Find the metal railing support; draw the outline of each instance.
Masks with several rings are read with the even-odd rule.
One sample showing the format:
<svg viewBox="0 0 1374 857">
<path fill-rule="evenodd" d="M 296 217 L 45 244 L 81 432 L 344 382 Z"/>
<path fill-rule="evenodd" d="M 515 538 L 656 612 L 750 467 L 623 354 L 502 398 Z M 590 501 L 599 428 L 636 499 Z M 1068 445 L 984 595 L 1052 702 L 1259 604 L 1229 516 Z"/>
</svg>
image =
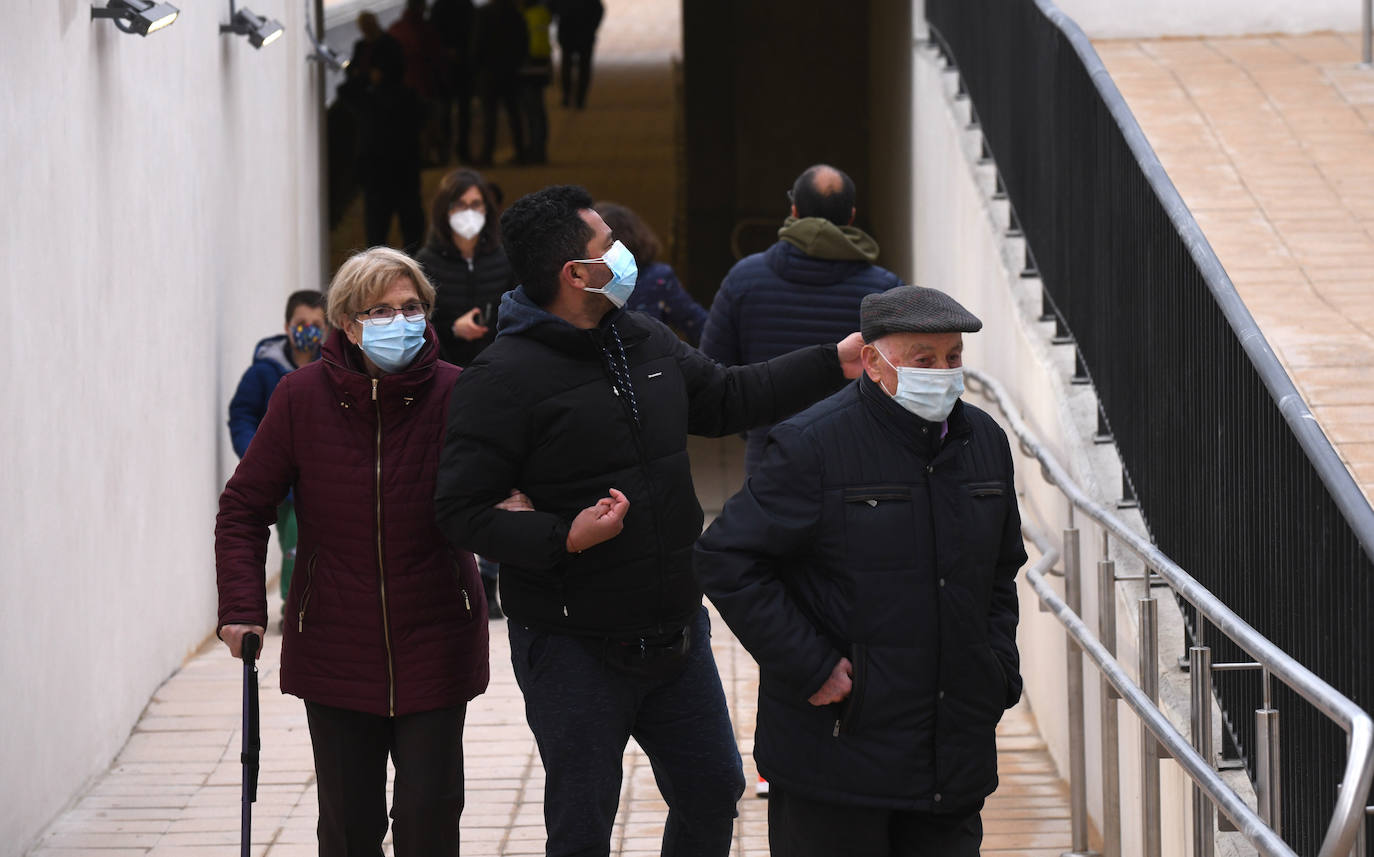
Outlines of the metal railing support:
<svg viewBox="0 0 1374 857">
<path fill-rule="evenodd" d="M 1161 857 L 1160 825 L 1161 821 L 1160 789 L 1160 751 L 1158 742 L 1143 722 L 1141 726 L 1142 846 L 1142 857 Z M 1157 707 L 1159 694 L 1158 651 L 1158 602 L 1152 595 L 1139 599 L 1139 684 L 1145 696 Z"/>
<path fill-rule="evenodd" d="M 1103 854 L 1107 857 L 1119 857 L 1121 849 L 1119 746 L 1118 695 L 1104 675 L 1100 675 L 1100 719 L 1102 770 L 1102 816 Z M 1109 557 L 1109 535 L 1103 531 L 1102 558 L 1098 564 L 1098 593 L 1099 639 L 1114 658 L 1116 654 L 1115 564 Z"/>
<path fill-rule="evenodd" d="M 1066 634 L 1068 725 L 1070 744 L 1070 788 L 1072 849 L 1062 857 L 1086 857 L 1093 854 L 1089 849 L 1089 822 L 1087 809 L 1084 697 L 1082 652 L 1071 635 Z M 1072 524 L 1072 506 L 1070 506 L 1070 526 L 1063 531 L 1065 584 L 1065 602 L 1076 615 L 1081 612 L 1082 589 L 1079 532 Z"/>
<path fill-rule="evenodd" d="M 1191 688 L 1191 718 L 1193 745 L 1208 766 L 1213 765 L 1212 724 L 1211 714 L 1212 686 L 1211 649 L 1205 646 L 1194 646 L 1189 649 Z M 1214 857 L 1213 817 L 1214 807 L 1201 787 L 1195 784 L 1193 788 L 1193 857 Z"/>
<path fill-rule="evenodd" d="M 1262 819 L 1281 836 L 1281 813 L 1279 712 L 1267 706 L 1256 711 L 1255 784 L 1258 811 Z"/>
<path fill-rule="evenodd" d="M 1374 63 L 1374 0 L 1363 0 L 1362 5 L 1362 61 L 1367 67 Z"/>
</svg>

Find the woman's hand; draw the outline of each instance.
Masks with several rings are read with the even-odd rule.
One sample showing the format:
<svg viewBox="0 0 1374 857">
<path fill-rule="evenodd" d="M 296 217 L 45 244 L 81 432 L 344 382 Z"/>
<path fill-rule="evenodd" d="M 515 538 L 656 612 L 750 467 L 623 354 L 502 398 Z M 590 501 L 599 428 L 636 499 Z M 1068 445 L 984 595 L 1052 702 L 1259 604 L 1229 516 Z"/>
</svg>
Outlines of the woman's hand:
<svg viewBox="0 0 1374 857">
<path fill-rule="evenodd" d="M 522 512 L 523 511 L 534 511 L 535 509 L 527 495 L 517 489 L 511 489 L 509 496 L 504 500 L 496 504 L 494 508 L 510 511 Z"/>
<path fill-rule="evenodd" d="M 586 508 L 574 518 L 565 543 L 566 550 L 570 553 L 578 553 L 612 538 L 619 534 L 623 528 L 623 522 L 630 505 L 624 494 L 612 487 L 609 492 L 610 496 L 601 499 L 594 505 Z"/>
<path fill-rule="evenodd" d="M 482 312 L 479 307 L 473 307 L 472 309 L 457 318 L 452 325 L 452 333 L 457 337 L 466 341 L 474 341 L 487 335 L 489 328 L 477 322 Z"/>
<path fill-rule="evenodd" d="M 249 633 L 254 633 L 261 638 L 265 638 L 265 628 L 254 625 L 224 625 L 219 632 L 219 636 L 228 647 L 232 657 L 241 659 L 242 653 L 242 640 Z"/>
</svg>

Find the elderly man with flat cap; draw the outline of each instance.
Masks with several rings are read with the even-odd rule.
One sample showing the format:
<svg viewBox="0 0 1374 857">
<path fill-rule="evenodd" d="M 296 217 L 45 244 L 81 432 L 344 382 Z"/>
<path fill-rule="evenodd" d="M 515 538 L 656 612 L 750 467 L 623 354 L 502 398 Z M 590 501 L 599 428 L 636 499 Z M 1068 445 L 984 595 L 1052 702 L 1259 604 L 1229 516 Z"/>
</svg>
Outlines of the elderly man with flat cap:
<svg viewBox="0 0 1374 857">
<path fill-rule="evenodd" d="M 1004 711 L 1019 699 L 1022 686 L 1015 635 L 1019 615 L 1014 577 L 1025 561 L 1013 479 L 1013 463 L 1006 435 L 987 413 L 961 400 L 963 334 L 978 331 L 982 323 L 952 298 L 936 289 L 904 285 L 862 300 L 863 373 L 854 383 L 771 430 L 761 464 L 695 546 L 694 570 L 704 590 L 761 667 L 754 758 L 770 784 L 770 843 L 773 856 L 978 855 L 982 836 L 980 807 L 997 785 L 995 727 Z"/>
</svg>

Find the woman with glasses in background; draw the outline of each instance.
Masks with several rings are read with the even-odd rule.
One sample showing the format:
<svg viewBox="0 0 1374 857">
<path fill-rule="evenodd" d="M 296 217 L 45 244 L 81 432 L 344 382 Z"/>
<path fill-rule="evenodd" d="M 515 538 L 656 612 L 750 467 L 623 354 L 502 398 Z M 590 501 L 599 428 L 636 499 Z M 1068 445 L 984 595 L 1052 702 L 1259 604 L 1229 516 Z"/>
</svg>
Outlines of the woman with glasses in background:
<svg viewBox="0 0 1374 857">
<path fill-rule="evenodd" d="M 219 596 L 219 635 L 238 658 L 245 633 L 263 635 L 267 622 L 264 571 L 269 526 L 282 499 L 294 488 L 299 530 L 298 563 L 286 602 L 280 689 L 304 699 L 318 780 L 320 855 L 379 854 L 388 826 L 386 791 L 388 755 L 395 766 L 393 841 L 396 855 L 457 855 L 464 786 L 461 740 L 467 702 L 485 690 L 489 678 L 487 616 L 474 558 L 450 547 L 436 525 L 432 498 L 449 397 L 460 370 L 440 360 L 437 336 L 427 320 L 436 293 L 418 265 L 400 251 L 378 246 L 353 256 L 339 269 L 327 293 L 326 318 L 342 335 L 329 335 L 319 360 L 282 378 L 251 446 L 220 497 L 215 546 Z"/>
</svg>

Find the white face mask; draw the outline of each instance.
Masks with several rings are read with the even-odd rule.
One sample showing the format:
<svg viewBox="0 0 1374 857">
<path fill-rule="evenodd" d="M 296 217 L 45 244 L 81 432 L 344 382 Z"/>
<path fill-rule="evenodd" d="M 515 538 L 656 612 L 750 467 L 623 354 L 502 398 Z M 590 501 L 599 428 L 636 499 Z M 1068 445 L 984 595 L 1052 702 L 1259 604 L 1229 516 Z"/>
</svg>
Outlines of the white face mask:
<svg viewBox="0 0 1374 857">
<path fill-rule="evenodd" d="M 481 231 L 485 224 L 485 214 L 479 211 L 468 209 L 454 212 L 450 214 L 449 221 L 452 231 L 464 239 L 471 239 Z"/>
<path fill-rule="evenodd" d="M 963 368 L 945 369 L 927 369 L 912 367 L 897 367 L 875 347 L 882 359 L 898 373 L 897 391 L 891 397 L 908 411 L 929 422 L 942 422 L 948 417 L 955 403 L 964 391 Z"/>
</svg>

